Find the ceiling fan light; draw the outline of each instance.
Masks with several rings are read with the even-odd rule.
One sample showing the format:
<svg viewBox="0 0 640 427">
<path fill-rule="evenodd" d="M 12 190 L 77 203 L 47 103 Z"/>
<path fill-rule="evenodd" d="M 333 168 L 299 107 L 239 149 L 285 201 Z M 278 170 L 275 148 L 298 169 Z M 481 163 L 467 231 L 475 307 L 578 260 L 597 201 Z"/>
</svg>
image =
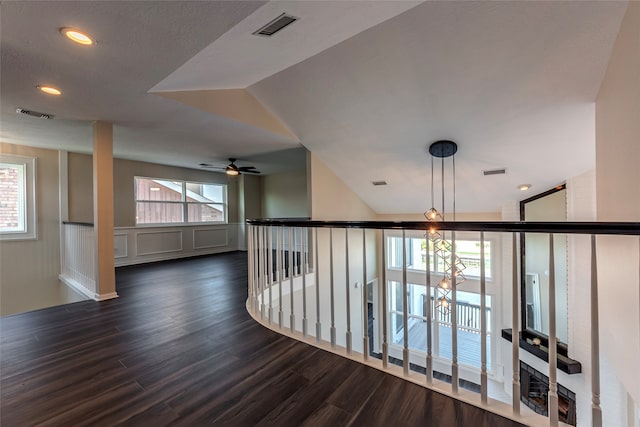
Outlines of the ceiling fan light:
<svg viewBox="0 0 640 427">
<path fill-rule="evenodd" d="M 65 27 L 60 29 L 60 32 L 73 42 L 83 45 L 91 45 L 94 43 L 91 37 L 79 30 L 74 28 Z"/>
<path fill-rule="evenodd" d="M 227 167 L 226 174 L 230 176 L 235 176 L 239 175 L 239 171 L 234 169 L 228 168 Z"/>
</svg>

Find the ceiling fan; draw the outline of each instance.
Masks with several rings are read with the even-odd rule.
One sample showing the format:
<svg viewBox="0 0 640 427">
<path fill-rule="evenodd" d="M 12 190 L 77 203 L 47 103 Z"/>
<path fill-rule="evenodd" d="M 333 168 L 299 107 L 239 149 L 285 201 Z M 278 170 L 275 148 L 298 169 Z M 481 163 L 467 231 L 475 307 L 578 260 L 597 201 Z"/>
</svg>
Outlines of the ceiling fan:
<svg viewBox="0 0 640 427">
<path fill-rule="evenodd" d="M 256 170 L 255 166 L 238 166 L 234 163 L 238 160 L 234 158 L 229 158 L 230 164 L 225 167 L 223 166 L 218 166 L 206 163 L 200 163 L 199 166 L 212 169 L 224 170 L 227 175 L 234 176 L 240 175 L 243 173 L 247 173 L 260 174 L 260 171 Z"/>
</svg>

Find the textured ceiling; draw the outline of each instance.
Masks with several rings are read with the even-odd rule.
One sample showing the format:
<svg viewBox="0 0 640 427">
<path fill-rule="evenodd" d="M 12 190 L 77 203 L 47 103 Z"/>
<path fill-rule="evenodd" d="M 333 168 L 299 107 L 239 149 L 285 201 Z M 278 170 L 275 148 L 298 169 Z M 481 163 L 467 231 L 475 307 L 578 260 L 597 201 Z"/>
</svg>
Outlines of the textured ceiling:
<svg viewBox="0 0 640 427">
<path fill-rule="evenodd" d="M 2 2 L 1 141 L 87 152 L 91 151 L 91 119 L 114 121 L 114 152 L 119 157 L 190 167 L 235 156 L 252 161 L 268 173 L 286 169 L 303 158 L 294 150 L 303 145 L 317 155 L 375 210 L 381 213 L 422 212 L 428 207 L 428 143 L 438 139 L 455 139 L 460 147 L 456 160 L 458 209 L 462 211 L 498 211 L 503 204 L 544 190 L 595 166 L 594 102 L 627 2 L 423 2 L 346 2 L 312 1 L 242 1 L 56 2 Z M 300 139 L 287 137 L 152 94 L 150 90 L 219 89 L 233 86 L 246 88 Z M 300 20 L 267 42 L 256 36 L 254 45 L 245 33 L 273 11 L 290 9 L 301 15 Z M 71 44 L 57 32 L 62 25 L 87 29 L 97 40 L 97 45 L 89 49 Z M 16 106 L 54 114 L 56 120 L 44 121 L 15 114 Z M 65 91 L 62 97 L 48 97 L 34 90 L 38 83 L 52 83 Z M 506 166 L 507 176 L 482 177 L 481 170 Z M 528 193 L 519 193 L 515 186 L 524 182 L 535 185 Z M 316 32 L 320 16 L 328 23 L 323 35 Z M 371 180 L 387 180 L 388 187 L 372 187 Z"/>
</svg>

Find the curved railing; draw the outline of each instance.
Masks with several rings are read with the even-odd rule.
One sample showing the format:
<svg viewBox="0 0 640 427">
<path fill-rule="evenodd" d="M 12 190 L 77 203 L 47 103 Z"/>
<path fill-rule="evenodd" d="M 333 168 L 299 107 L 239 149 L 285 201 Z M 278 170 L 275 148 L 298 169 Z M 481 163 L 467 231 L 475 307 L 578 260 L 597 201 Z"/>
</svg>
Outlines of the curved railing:
<svg viewBox="0 0 640 427">
<path fill-rule="evenodd" d="M 565 415 L 571 408 L 584 418 L 586 411 L 594 426 L 603 425 L 600 403 L 600 348 L 599 341 L 597 252 L 598 236 L 613 235 L 639 242 L 640 223 L 563 222 L 392 222 L 280 220 L 251 220 L 248 227 L 249 297 L 246 306 L 255 319 L 274 330 L 384 370 L 529 425 L 556 424 L 560 421 L 575 423 L 576 416 Z M 549 238 L 548 270 L 555 272 L 554 235 L 566 235 L 576 247 L 589 246 L 589 253 L 580 252 L 572 261 L 582 263 L 589 272 L 589 284 L 579 284 L 590 296 L 590 382 L 572 404 L 566 402 L 563 385 L 558 383 L 558 370 L 568 358 L 565 345 L 559 342 L 556 329 L 555 273 L 550 273 L 548 299 L 548 335 L 541 335 L 542 343 L 534 340 L 524 331 L 507 346 L 510 357 L 499 353 L 506 343 L 500 336 L 500 329 L 520 331 L 525 300 L 521 292 L 519 243 L 522 233 L 546 233 Z M 437 246 L 429 243 L 430 233 L 438 233 L 451 247 L 444 260 L 457 261 L 456 242 L 473 240 L 483 249 L 489 243 L 492 250 L 479 250 L 479 258 L 459 255 L 480 266 L 480 274 L 462 283 L 452 280 L 450 293 L 445 298 L 448 310 L 443 315 L 441 305 L 436 305 L 439 278 Z M 545 364 L 547 380 L 546 410 L 551 416 L 547 420 L 520 403 L 528 392 L 521 380 L 523 349 L 527 345 L 553 362 Z M 510 371 L 510 375 L 500 373 L 496 362 Z M 475 298 L 476 302 L 464 301 L 462 294 Z M 392 256 L 400 267 L 390 268 Z"/>
</svg>

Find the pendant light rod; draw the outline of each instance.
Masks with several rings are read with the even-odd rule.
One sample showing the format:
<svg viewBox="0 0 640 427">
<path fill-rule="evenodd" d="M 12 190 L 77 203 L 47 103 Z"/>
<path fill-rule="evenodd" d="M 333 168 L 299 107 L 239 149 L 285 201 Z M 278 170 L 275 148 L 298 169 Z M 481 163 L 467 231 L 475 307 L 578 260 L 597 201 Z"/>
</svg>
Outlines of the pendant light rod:
<svg viewBox="0 0 640 427">
<path fill-rule="evenodd" d="M 444 157 L 441 157 L 441 186 L 442 206 L 442 217 L 444 221 L 445 219 L 445 210 L 446 212 L 445 205 L 445 198 L 444 181 Z"/>
<path fill-rule="evenodd" d="M 431 208 L 434 208 L 434 162 L 433 160 L 434 158 L 435 157 L 431 156 Z"/>
</svg>

